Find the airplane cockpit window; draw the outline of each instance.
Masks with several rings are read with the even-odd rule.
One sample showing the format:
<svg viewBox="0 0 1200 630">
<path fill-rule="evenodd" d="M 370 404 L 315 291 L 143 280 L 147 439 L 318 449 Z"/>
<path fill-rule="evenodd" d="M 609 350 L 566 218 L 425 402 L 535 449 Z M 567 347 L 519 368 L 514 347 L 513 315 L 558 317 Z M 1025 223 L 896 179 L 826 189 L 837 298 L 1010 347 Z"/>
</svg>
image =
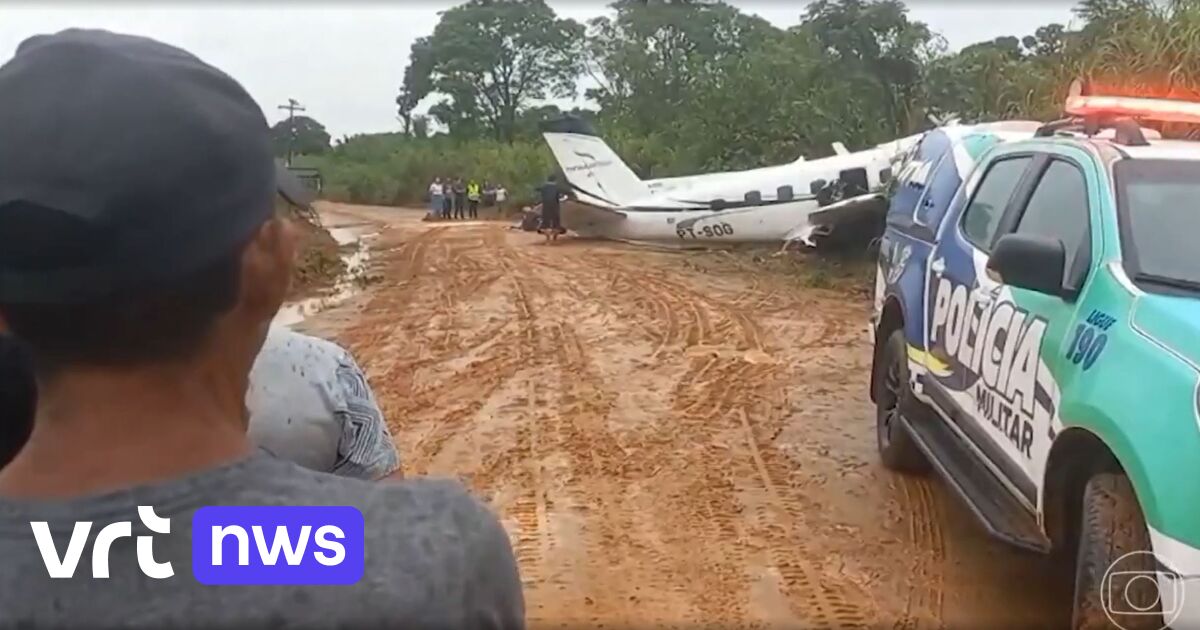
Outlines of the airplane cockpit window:
<svg viewBox="0 0 1200 630">
<path fill-rule="evenodd" d="M 744 194 L 744 200 L 749 203 L 755 203 L 753 204 L 761 203 L 762 199 L 761 191 L 750 191 Z"/>
<path fill-rule="evenodd" d="M 781 201 L 788 201 L 792 199 L 794 195 L 792 186 L 784 186 L 778 187 L 777 192 L 777 199 Z"/>
</svg>

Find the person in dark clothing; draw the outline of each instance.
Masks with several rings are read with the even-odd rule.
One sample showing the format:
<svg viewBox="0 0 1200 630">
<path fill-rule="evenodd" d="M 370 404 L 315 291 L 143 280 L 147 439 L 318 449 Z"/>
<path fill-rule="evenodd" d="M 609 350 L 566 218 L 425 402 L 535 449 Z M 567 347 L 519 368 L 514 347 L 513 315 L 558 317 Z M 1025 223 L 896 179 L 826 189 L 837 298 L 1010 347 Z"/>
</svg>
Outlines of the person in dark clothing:
<svg viewBox="0 0 1200 630">
<path fill-rule="evenodd" d="M 454 204 L 454 215 L 456 219 L 466 219 L 466 185 L 461 177 L 456 179 L 453 186 Z"/>
<path fill-rule="evenodd" d="M 452 219 L 453 193 L 452 180 L 448 177 L 444 179 L 442 200 L 443 208 L 443 218 L 448 219 Z"/>
<path fill-rule="evenodd" d="M 559 185 L 555 174 L 551 174 L 546 182 L 540 187 L 541 209 L 541 233 L 546 236 L 547 241 L 556 240 L 559 234 L 563 232 L 560 215 L 560 203 L 562 196 L 562 191 Z"/>
<path fill-rule="evenodd" d="M 13 337 L 0 333 L 0 468 L 6 466 L 24 446 L 28 440 L 32 430 L 36 400 L 36 384 L 31 360 L 26 349 Z"/>
</svg>

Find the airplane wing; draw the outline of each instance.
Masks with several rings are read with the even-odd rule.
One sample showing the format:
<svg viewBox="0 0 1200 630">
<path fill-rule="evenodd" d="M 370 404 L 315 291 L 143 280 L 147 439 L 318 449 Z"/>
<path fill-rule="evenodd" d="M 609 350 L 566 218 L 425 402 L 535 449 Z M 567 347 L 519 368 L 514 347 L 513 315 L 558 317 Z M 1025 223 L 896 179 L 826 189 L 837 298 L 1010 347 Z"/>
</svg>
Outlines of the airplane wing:
<svg viewBox="0 0 1200 630">
<path fill-rule="evenodd" d="M 808 215 L 802 222 L 787 233 L 784 238 L 785 242 L 798 240 L 811 247 L 816 247 L 818 239 L 824 242 L 832 237 L 838 242 L 855 242 L 862 241 L 864 245 L 882 233 L 883 222 L 887 209 L 887 196 L 881 192 L 875 192 L 849 198 L 826 206 Z"/>
</svg>

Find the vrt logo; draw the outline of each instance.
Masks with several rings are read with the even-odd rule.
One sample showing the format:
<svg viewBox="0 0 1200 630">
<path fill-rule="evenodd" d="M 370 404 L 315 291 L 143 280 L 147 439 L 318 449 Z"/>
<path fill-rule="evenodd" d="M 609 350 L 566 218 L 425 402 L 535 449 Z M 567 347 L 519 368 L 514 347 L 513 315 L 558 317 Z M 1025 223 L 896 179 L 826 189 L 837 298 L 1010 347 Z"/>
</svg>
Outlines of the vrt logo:
<svg viewBox="0 0 1200 630">
<path fill-rule="evenodd" d="M 89 521 L 76 522 L 64 554 L 60 557 L 46 521 L 34 521 L 30 523 L 42 559 L 50 577 L 57 579 L 74 577 L 93 523 Z M 111 545 L 119 538 L 132 537 L 132 522 L 126 521 L 112 523 L 99 530 L 92 545 L 92 578 L 109 578 L 109 558 Z M 170 562 L 158 563 L 153 559 L 153 536 L 138 536 L 136 542 L 136 554 L 139 567 L 145 576 L 156 579 L 165 579 L 175 575 Z M 139 519 L 153 533 L 170 534 L 170 519 L 158 517 L 151 506 L 138 506 Z"/>
</svg>

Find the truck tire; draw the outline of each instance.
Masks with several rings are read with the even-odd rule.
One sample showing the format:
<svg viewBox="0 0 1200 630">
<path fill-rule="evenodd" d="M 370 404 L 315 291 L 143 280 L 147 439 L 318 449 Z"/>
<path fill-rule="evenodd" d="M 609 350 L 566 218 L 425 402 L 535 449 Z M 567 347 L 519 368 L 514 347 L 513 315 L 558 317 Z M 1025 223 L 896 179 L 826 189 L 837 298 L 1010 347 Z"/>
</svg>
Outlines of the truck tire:
<svg viewBox="0 0 1200 630">
<path fill-rule="evenodd" d="M 881 357 L 876 363 L 875 388 L 877 443 L 881 461 L 888 469 L 910 473 L 926 473 L 930 468 L 930 464 L 906 430 L 899 423 L 901 402 L 910 396 L 907 356 L 907 344 L 902 330 L 895 330 L 888 336 L 881 350 Z"/>
<path fill-rule="evenodd" d="M 1153 577 L 1155 568 L 1149 537 L 1144 518 L 1128 478 L 1120 473 L 1100 473 L 1089 478 L 1084 491 L 1075 566 L 1075 579 L 1071 629 L 1088 630 L 1114 627 L 1114 623 L 1125 630 L 1160 630 L 1166 626 L 1163 619 L 1157 581 L 1138 573 L 1149 572 Z M 1111 566 L 1114 572 L 1105 583 Z M 1139 613 L 1121 615 L 1122 611 Z"/>
</svg>

